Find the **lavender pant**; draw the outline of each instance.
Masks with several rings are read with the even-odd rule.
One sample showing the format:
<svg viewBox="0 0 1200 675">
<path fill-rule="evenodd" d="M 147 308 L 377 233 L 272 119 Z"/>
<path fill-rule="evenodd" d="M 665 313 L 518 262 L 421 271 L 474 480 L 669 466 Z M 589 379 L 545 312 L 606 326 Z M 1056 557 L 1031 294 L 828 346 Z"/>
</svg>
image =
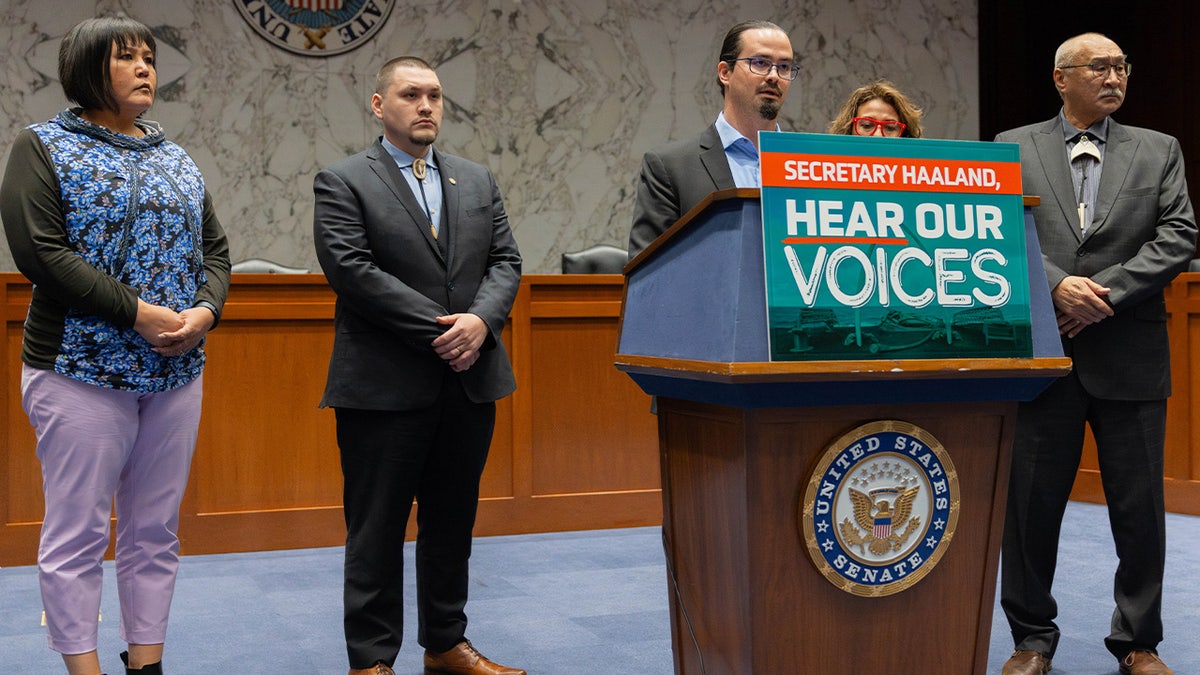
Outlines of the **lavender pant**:
<svg viewBox="0 0 1200 675">
<path fill-rule="evenodd" d="M 163 644 L 178 565 L 178 515 L 197 436 L 201 405 L 202 377 L 171 391 L 148 394 L 114 390 L 83 383 L 55 372 L 22 367 L 22 401 L 37 436 L 37 455 L 42 467 L 45 512 L 38 555 L 39 578 L 51 649 L 69 655 L 96 650 L 102 579 L 102 562 L 109 540 L 110 515 L 114 497 L 117 521 L 116 570 L 121 613 L 120 636 L 129 644 Z"/>
</svg>

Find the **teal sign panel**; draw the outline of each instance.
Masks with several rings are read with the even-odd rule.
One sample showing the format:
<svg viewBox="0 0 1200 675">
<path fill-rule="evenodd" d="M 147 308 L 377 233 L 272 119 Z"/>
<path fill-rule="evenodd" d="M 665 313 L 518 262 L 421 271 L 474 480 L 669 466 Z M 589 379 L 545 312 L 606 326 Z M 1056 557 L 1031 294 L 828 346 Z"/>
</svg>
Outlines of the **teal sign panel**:
<svg viewBox="0 0 1200 675">
<path fill-rule="evenodd" d="M 983 142 L 764 132 L 760 133 L 763 233 L 771 361 L 887 359 L 1028 358 L 1032 356 L 1028 277 L 1018 146 Z"/>
</svg>

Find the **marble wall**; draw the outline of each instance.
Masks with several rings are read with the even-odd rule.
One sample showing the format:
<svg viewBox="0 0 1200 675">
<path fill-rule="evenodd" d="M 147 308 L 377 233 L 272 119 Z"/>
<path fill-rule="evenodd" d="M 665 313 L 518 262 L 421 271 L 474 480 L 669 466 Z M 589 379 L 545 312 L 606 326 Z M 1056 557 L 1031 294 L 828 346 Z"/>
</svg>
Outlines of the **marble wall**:
<svg viewBox="0 0 1200 675">
<path fill-rule="evenodd" d="M 400 0 L 370 42 L 350 52 L 322 58 L 296 55 L 268 43 L 250 28 L 235 6 L 263 0 L 0 0 L 0 159 L 6 164 L 10 142 L 23 125 L 47 119 L 66 105 L 55 75 L 58 42 L 74 22 L 97 13 L 122 12 L 153 27 L 159 44 L 159 99 L 149 113 L 201 166 L 231 242 L 233 258 L 262 257 L 319 272 L 312 249 L 312 176 L 320 167 L 365 147 L 381 132 L 368 107 L 375 71 L 388 58 L 405 53 L 423 56 L 437 67 L 448 101 L 439 148 L 487 164 L 497 176 L 528 273 L 557 273 L 560 254 L 602 242 L 625 246 L 641 153 L 662 142 L 694 133 L 715 119 L 722 101 L 715 81 L 715 60 L 725 30 L 742 19 L 767 18 L 787 29 L 806 72 L 792 87 L 780 121 L 784 130 L 823 131 L 846 95 L 863 82 L 887 76 L 927 110 L 926 136 L 963 139 L 978 138 L 977 8 L 975 0 L 679 0 L 652 4 L 638 0 Z M 15 270 L 6 243 L 0 242 L 0 271 Z"/>
</svg>

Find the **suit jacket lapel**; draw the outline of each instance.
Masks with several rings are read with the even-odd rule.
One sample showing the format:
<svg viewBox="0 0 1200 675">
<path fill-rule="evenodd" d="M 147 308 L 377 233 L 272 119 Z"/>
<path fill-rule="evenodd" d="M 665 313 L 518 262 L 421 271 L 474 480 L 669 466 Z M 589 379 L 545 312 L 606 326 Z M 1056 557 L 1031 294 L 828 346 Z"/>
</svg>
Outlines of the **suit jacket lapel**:
<svg viewBox="0 0 1200 675">
<path fill-rule="evenodd" d="M 723 189 L 734 188 L 735 184 L 724 149 L 721 144 L 720 137 L 716 130 L 715 126 L 710 126 L 701 137 L 700 142 L 701 151 L 700 158 L 717 190 Z"/>
<path fill-rule="evenodd" d="M 1064 221 L 1070 228 L 1074 237 L 1078 240 L 1082 240 L 1082 231 L 1079 223 L 1077 198 L 1073 185 L 1059 118 L 1055 117 L 1033 134 L 1033 139 L 1043 170 L 1049 181 L 1054 197 L 1063 213 Z"/>
<path fill-rule="evenodd" d="M 411 223 L 417 227 L 426 241 L 438 258 L 442 260 L 442 255 L 429 227 L 428 217 L 416 198 L 396 163 L 383 147 L 378 139 L 368 152 L 368 156 L 372 161 L 372 169 L 389 189 L 406 212 Z"/>
<path fill-rule="evenodd" d="M 1121 125 L 1110 119 L 1095 207 L 1095 218 L 1094 225 L 1088 232 L 1089 236 L 1105 224 L 1115 201 L 1130 171 L 1138 143 Z"/>
</svg>

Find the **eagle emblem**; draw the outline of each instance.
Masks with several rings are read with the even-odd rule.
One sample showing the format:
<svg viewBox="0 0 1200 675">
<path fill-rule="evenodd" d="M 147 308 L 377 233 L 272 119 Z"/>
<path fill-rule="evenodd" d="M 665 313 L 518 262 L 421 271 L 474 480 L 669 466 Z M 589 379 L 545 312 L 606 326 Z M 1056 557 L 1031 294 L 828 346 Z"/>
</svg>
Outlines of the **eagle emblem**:
<svg viewBox="0 0 1200 675">
<path fill-rule="evenodd" d="M 863 597 L 880 597 L 904 591 L 920 581 L 938 564 L 948 547 L 957 526 L 960 503 L 957 472 L 945 447 L 930 432 L 903 420 L 877 420 L 859 426 L 832 440 L 812 471 L 799 509 L 806 548 L 817 570 L 840 590 Z"/>
<path fill-rule="evenodd" d="M 920 516 L 913 516 L 913 503 L 919 491 L 919 486 L 908 487 L 899 486 L 873 489 L 867 493 L 848 487 L 853 509 L 853 523 L 849 517 L 844 519 L 839 528 L 843 539 L 849 547 L 857 547 L 864 556 L 867 549 L 876 556 L 881 556 L 890 551 L 899 551 L 913 534 L 921 528 Z"/>
</svg>

